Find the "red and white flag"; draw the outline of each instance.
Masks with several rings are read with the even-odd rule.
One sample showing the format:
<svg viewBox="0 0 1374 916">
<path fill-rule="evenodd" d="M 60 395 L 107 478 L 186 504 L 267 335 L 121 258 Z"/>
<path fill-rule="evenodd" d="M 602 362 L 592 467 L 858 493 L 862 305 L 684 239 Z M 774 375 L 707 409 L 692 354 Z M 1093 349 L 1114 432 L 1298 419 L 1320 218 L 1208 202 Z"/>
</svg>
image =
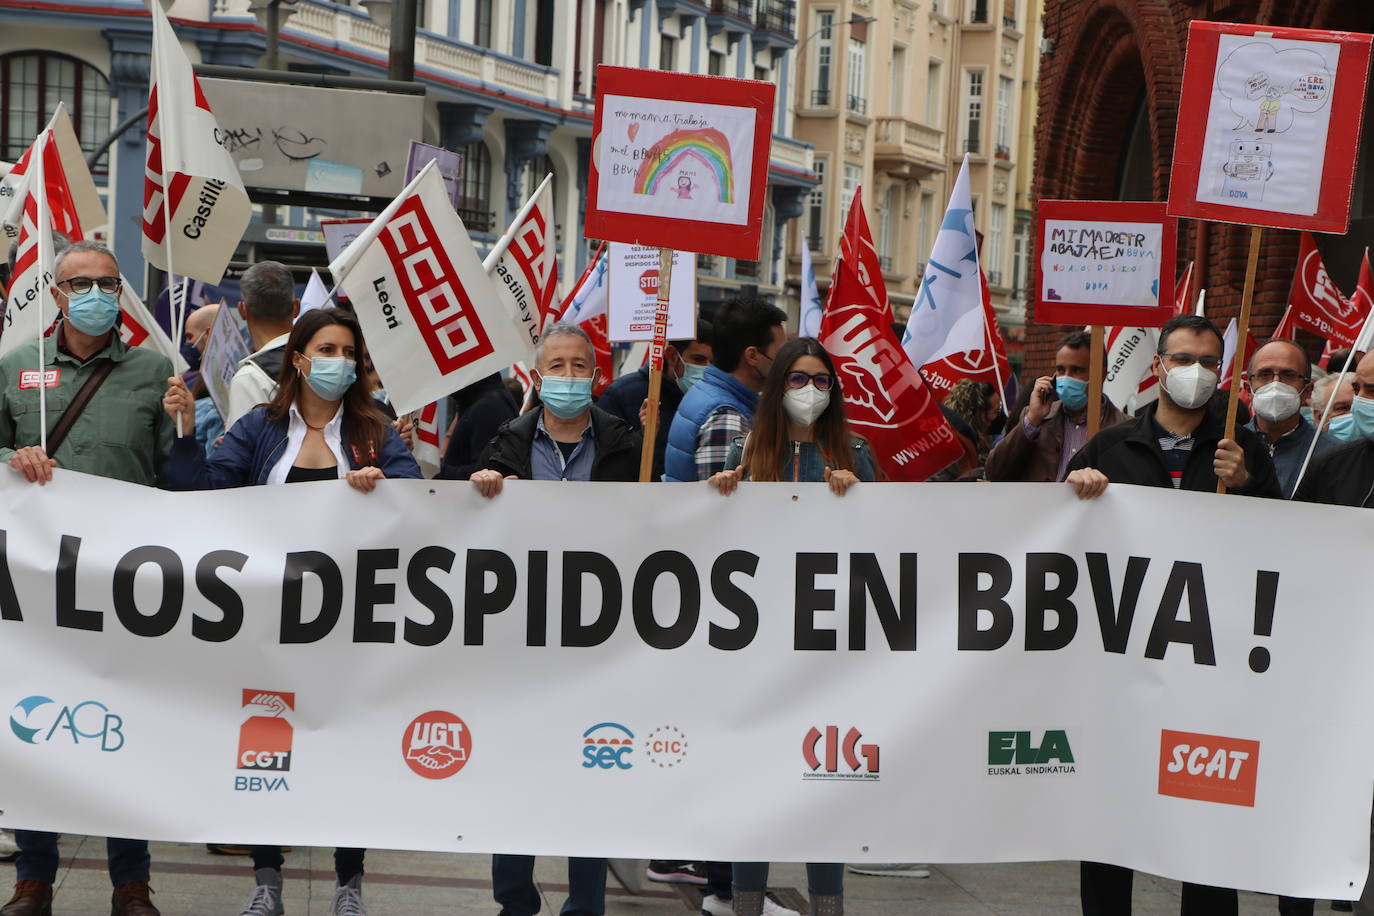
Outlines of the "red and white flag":
<svg viewBox="0 0 1374 916">
<path fill-rule="evenodd" d="M 881 269 L 881 263 L 862 202 L 862 186 L 855 189 L 839 244 L 839 256 L 832 274 L 832 289 L 842 261 L 850 265 L 861 293 L 858 304 L 864 304 L 878 313 L 881 320 L 891 322 L 892 312 Z"/>
<path fill-rule="evenodd" d="M 556 242 L 554 234 L 553 197 L 550 174 L 525 204 L 484 262 L 484 267 L 491 276 L 498 295 L 510 314 L 531 356 L 546 323 L 554 311 L 557 279 Z"/>
<path fill-rule="evenodd" d="M 72 125 L 65 103 L 59 102 L 45 131 L 52 139 L 55 149 L 49 151 L 45 180 L 49 187 L 49 200 L 53 201 L 60 194 L 68 202 L 62 213 L 53 210 L 54 230 L 65 234 L 74 240 L 82 237 L 82 227 L 86 235 L 107 222 L 104 208 Z M 0 235 L 8 243 L 18 238 L 24 201 L 29 191 L 29 165 L 37 140 L 0 181 Z"/>
<path fill-rule="evenodd" d="M 1185 270 L 1176 283 L 1175 290 L 1175 312 L 1179 315 L 1190 313 L 1190 294 L 1193 280 L 1194 268 L 1194 262 L 1190 260 Z"/>
<path fill-rule="evenodd" d="M 1311 233 L 1301 232 L 1298 265 L 1290 289 L 1289 306 L 1297 326 L 1309 329 L 1339 346 L 1349 346 L 1353 344 L 1369 311 L 1370 303 L 1368 295 L 1361 296 L 1359 292 L 1350 299 L 1345 298 L 1328 273 Z"/>
<path fill-rule="evenodd" d="M 922 482 L 963 456 L 963 448 L 924 380 L 904 353 L 890 325 L 889 318 L 872 307 L 871 295 L 845 260 L 838 260 L 821 326 L 821 342 L 834 361 L 844 395 L 847 420 L 855 432 L 868 437 L 877 460 L 892 480 Z"/>
<path fill-rule="evenodd" d="M 0 337 L 0 355 L 47 335 L 60 314 L 50 290 L 54 277 L 54 249 L 52 235 L 52 220 L 45 170 L 52 161 L 55 150 L 51 143 L 51 132 L 46 127 L 31 148 L 34 153 L 28 166 L 30 181 L 23 205 L 14 272 L 7 294 L 3 333 Z"/>
<path fill-rule="evenodd" d="M 1374 333 L 1374 323 L 1367 320 L 1374 302 L 1374 272 L 1371 268 L 1369 249 L 1366 248 L 1362 261 L 1359 277 L 1355 291 L 1351 298 L 1352 304 L 1358 313 L 1364 316 L 1360 330 L 1353 345 L 1355 350 L 1361 352 L 1369 352 L 1372 343 L 1371 338 Z"/>
<path fill-rule="evenodd" d="M 414 416 L 415 430 L 415 442 L 413 454 L 425 477 L 432 478 L 438 473 L 442 461 L 441 441 L 443 431 L 439 426 L 439 403 L 433 402 L 423 408 Z"/>
<path fill-rule="evenodd" d="M 1229 390 L 1236 373 L 1234 372 L 1236 352 L 1238 348 L 1238 327 L 1236 319 L 1231 318 L 1223 336 L 1223 360 L 1218 387 L 1223 390 Z M 1247 330 L 1245 349 L 1240 360 L 1240 371 L 1244 372 L 1259 343 L 1252 333 Z"/>
<path fill-rule="evenodd" d="M 348 293 L 365 335 L 373 362 L 398 413 L 413 412 L 523 358 L 527 349 L 475 251 L 464 225 L 454 210 L 441 175 L 431 161 L 395 199 L 329 266 L 336 282 Z"/>
<path fill-rule="evenodd" d="M 239 174 L 227 150 L 218 142 L 219 126 L 189 62 L 158 0 L 151 0 L 152 30 L 152 73 L 147 132 L 142 249 L 147 261 L 169 273 L 218 284 L 250 220 L 251 206 Z"/>
<path fill-rule="evenodd" d="M 596 364 L 600 371 L 593 394 L 598 397 L 614 379 L 613 351 L 608 336 L 608 267 L 609 257 L 607 247 L 604 241 L 559 310 L 559 320 L 575 324 L 587 333 L 593 344 Z M 528 371 L 522 381 L 528 391 Z"/>
</svg>

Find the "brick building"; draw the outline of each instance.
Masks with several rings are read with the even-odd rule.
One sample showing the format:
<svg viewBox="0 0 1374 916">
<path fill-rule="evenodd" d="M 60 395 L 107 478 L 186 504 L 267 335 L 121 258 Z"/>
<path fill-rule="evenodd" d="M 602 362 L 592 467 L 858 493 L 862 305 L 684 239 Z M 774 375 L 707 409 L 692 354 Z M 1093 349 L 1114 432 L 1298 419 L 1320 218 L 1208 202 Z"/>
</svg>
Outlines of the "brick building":
<svg viewBox="0 0 1374 916">
<path fill-rule="evenodd" d="M 1367 0 L 1047 0 L 1044 16 L 1034 182 L 1036 198 L 1167 200 L 1188 25 L 1193 19 L 1374 32 L 1374 3 Z M 1179 223 L 1179 264 L 1196 261 L 1200 284 L 1208 290 L 1207 315 L 1223 324 L 1239 312 L 1249 235 L 1249 228 L 1184 219 Z M 1374 241 L 1374 138 L 1368 101 L 1348 235 L 1316 237 L 1334 281 L 1348 294 L 1353 290 L 1364 248 Z M 1252 330 L 1261 340 L 1275 327 L 1285 306 L 1296 259 L 1298 233 L 1265 229 L 1252 316 Z M 1028 316 L 1024 378 L 1043 373 L 1052 363 L 1054 342 L 1066 327 L 1033 324 L 1033 301 Z"/>
</svg>

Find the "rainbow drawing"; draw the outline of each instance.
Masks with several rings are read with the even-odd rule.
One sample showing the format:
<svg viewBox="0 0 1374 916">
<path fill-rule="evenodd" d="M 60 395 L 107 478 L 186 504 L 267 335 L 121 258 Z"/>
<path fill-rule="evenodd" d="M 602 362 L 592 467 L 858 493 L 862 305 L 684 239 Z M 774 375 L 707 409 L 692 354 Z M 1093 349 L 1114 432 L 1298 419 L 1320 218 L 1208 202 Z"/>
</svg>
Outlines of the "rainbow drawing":
<svg viewBox="0 0 1374 916">
<path fill-rule="evenodd" d="M 729 141 L 722 132 L 714 128 L 674 130 L 652 146 L 638 172 L 634 184 L 634 193 L 655 195 L 664 179 L 676 174 L 679 166 L 689 161 L 696 161 L 712 176 L 717 187 L 719 202 L 727 204 L 733 203 L 734 183 Z"/>
</svg>

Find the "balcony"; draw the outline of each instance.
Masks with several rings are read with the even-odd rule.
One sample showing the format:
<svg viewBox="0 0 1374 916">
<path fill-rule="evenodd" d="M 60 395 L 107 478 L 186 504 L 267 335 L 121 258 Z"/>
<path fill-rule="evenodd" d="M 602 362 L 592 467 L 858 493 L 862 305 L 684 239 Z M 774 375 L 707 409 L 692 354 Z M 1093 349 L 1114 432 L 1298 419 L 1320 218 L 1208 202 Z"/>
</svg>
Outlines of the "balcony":
<svg viewBox="0 0 1374 916">
<path fill-rule="evenodd" d="M 796 41 L 795 33 L 796 23 L 796 4 L 787 0 L 757 0 L 754 42 L 758 46 L 774 45 L 784 48 L 795 46 Z"/>
<path fill-rule="evenodd" d="M 891 273 L 893 265 L 893 259 L 889 256 L 880 254 L 878 258 L 880 269 L 885 275 Z"/>
<path fill-rule="evenodd" d="M 1001 288 L 1002 286 L 1002 272 L 993 270 L 995 271 L 987 271 L 987 279 L 990 287 Z"/>
<path fill-rule="evenodd" d="M 1009 162 L 1011 159 L 1011 149 L 1008 145 L 999 144 L 995 147 L 995 151 L 994 155 L 996 159 Z"/>
<path fill-rule="evenodd" d="M 979 136 L 975 135 L 965 139 L 963 146 L 963 151 L 973 155 L 979 155 L 981 152 L 981 142 Z"/>
<path fill-rule="evenodd" d="M 713 34 L 742 35 L 751 32 L 754 17 L 753 0 L 711 0 L 709 13 L 706 18 L 708 33 Z"/>
<path fill-rule="evenodd" d="M 989 4 L 988 0 L 974 0 L 971 6 L 969 21 L 974 24 L 988 24 L 990 20 L 989 8 Z"/>
<path fill-rule="evenodd" d="M 761 276 L 760 263 L 756 260 L 736 260 L 734 263 L 734 276 L 736 279 L 758 281 Z"/>
<path fill-rule="evenodd" d="M 1013 17 L 1007 16 L 1003 16 L 1002 23 L 1004 29 L 1013 31 L 1017 31 L 1017 20 Z"/>
<path fill-rule="evenodd" d="M 874 167 L 893 175 L 918 180 L 943 171 L 945 167 L 945 150 L 944 135 L 941 130 L 917 122 L 895 117 L 879 117 L 875 122 Z"/>
<path fill-rule="evenodd" d="M 810 94 L 810 103 L 811 107 L 820 108 L 828 108 L 832 106 L 832 95 L 829 88 L 812 90 Z"/>
<path fill-rule="evenodd" d="M 867 100 L 863 97 L 850 94 L 847 97 L 847 110 L 851 113 L 862 115 L 866 115 L 867 111 Z"/>
<path fill-rule="evenodd" d="M 488 233 L 493 231 L 496 223 L 495 211 L 465 207 L 458 207 L 457 212 L 468 232 L 473 233 Z"/>
</svg>

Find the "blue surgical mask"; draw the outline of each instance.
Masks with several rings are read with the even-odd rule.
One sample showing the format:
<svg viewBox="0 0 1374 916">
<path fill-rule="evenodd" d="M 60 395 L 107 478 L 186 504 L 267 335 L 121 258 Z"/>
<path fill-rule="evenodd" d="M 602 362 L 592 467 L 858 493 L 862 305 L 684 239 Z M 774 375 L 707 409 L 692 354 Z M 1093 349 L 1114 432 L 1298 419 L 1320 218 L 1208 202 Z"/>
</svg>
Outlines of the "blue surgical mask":
<svg viewBox="0 0 1374 916">
<path fill-rule="evenodd" d="M 335 401 L 340 400 L 356 380 L 356 361 L 342 357 L 312 357 L 309 375 L 305 379 L 315 393 L 327 401 Z"/>
<path fill-rule="evenodd" d="M 1304 406 L 1300 408 L 1299 413 L 1306 422 L 1315 426 L 1316 418 L 1313 409 L 1309 406 Z"/>
<path fill-rule="evenodd" d="M 541 401 L 557 416 L 563 419 L 572 419 L 586 411 L 592 402 L 592 379 L 550 376 L 542 376 L 539 394 Z"/>
<path fill-rule="evenodd" d="M 705 373 L 707 367 L 694 364 L 684 363 L 682 375 L 677 380 L 680 389 L 685 393 L 694 385 L 701 380 Z"/>
<path fill-rule="evenodd" d="M 1350 441 L 1361 439 L 1374 439 L 1374 399 L 1357 396 L 1352 399 L 1351 413 L 1350 415 L 1353 419 L 1353 433 Z"/>
<path fill-rule="evenodd" d="M 1072 412 L 1077 412 L 1086 406 L 1088 399 L 1087 382 L 1067 376 L 1060 376 L 1055 379 L 1055 390 L 1058 397 L 1066 409 Z"/>
<path fill-rule="evenodd" d="M 1352 414 L 1343 414 L 1330 420 L 1327 428 L 1327 432 L 1338 439 L 1348 442 L 1354 441 L 1354 418 Z"/>
<path fill-rule="evenodd" d="M 371 393 L 373 398 L 381 404 L 388 404 L 388 396 L 386 390 L 383 388 L 378 388 Z"/>
<path fill-rule="evenodd" d="M 68 296 L 67 321 L 78 331 L 91 336 L 101 336 L 113 328 L 120 312 L 117 296 L 100 290 L 97 286 L 93 285 L 85 294 Z"/>
</svg>

